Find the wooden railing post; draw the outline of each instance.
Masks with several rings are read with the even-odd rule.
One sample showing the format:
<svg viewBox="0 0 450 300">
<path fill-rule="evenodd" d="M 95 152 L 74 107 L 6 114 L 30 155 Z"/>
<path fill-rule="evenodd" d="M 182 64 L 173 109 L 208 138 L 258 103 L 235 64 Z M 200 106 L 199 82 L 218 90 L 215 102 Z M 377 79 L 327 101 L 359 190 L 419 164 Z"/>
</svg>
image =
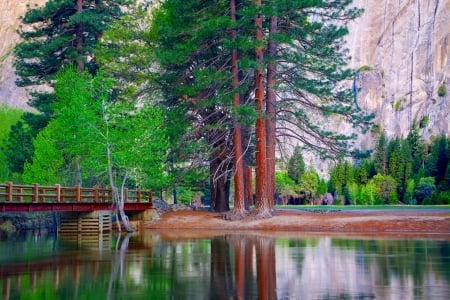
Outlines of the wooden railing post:
<svg viewBox="0 0 450 300">
<path fill-rule="evenodd" d="M 80 202 L 81 202 L 81 187 L 79 184 L 75 186 L 75 199 L 77 203 Z"/>
<path fill-rule="evenodd" d="M 98 187 L 94 187 L 93 190 L 93 199 L 94 203 L 97 203 L 98 201 L 99 192 L 98 191 Z"/>
<path fill-rule="evenodd" d="M 139 204 L 141 201 L 141 191 L 142 190 L 138 189 L 136 191 L 136 200 Z"/>
<path fill-rule="evenodd" d="M 32 189 L 32 202 L 38 202 L 38 184 L 36 183 L 34 183 Z"/>
<path fill-rule="evenodd" d="M 55 187 L 56 202 L 58 203 L 61 202 L 61 189 L 60 184 L 56 184 Z"/>
<path fill-rule="evenodd" d="M 6 201 L 8 202 L 12 202 L 13 198 L 13 183 L 10 181 L 9 181 L 5 184 L 7 184 L 6 190 L 7 196 Z"/>
</svg>

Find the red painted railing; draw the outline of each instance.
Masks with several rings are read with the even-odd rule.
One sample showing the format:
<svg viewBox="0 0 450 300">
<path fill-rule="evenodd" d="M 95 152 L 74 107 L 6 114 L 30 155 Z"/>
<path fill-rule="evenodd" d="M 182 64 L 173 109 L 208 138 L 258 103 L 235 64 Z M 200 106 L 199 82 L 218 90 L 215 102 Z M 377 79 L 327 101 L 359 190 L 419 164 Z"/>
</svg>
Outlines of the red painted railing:
<svg viewBox="0 0 450 300">
<path fill-rule="evenodd" d="M 63 207 L 71 203 L 71 210 L 79 210 L 74 206 L 78 204 L 78 208 L 85 207 L 87 208 L 82 210 L 89 210 L 88 207 L 92 207 L 98 209 L 94 207 L 105 207 L 112 204 L 112 190 L 105 188 L 83 188 L 78 185 L 71 187 L 63 187 L 58 184 L 54 186 L 41 186 L 37 184 L 29 185 L 20 185 L 9 182 L 0 185 L 0 206 L 5 207 L 8 205 L 16 207 L 20 207 L 20 203 L 28 206 L 27 210 L 33 211 L 40 210 L 69 210 Z M 132 209 L 132 207 L 152 207 L 152 194 L 151 190 L 143 190 L 137 189 L 133 190 L 125 189 L 124 191 L 125 205 Z M 0 211 L 9 211 L 8 209 L 2 208 Z M 39 205 L 39 209 L 33 209 L 33 205 L 37 208 Z M 53 206 L 45 205 L 43 204 L 54 204 Z M 86 204 L 93 204 L 87 207 Z M 62 204 L 59 206 L 55 205 Z"/>
</svg>

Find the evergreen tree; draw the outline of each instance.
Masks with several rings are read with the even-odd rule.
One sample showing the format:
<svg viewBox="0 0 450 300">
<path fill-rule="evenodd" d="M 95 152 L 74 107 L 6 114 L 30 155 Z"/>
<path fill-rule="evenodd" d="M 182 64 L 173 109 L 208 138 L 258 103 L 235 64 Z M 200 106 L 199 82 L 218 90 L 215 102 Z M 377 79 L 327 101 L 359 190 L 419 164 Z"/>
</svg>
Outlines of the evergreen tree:
<svg viewBox="0 0 450 300">
<path fill-rule="evenodd" d="M 416 175 L 419 171 L 419 170 L 424 168 L 425 150 L 425 145 L 421 138 L 419 134 L 419 131 L 416 125 L 414 124 L 406 139 L 409 145 L 410 151 L 411 151 L 412 161 L 411 159 L 412 165 L 412 173 Z"/>
<path fill-rule="evenodd" d="M 294 182 L 298 184 L 301 175 L 305 173 L 306 168 L 305 166 L 305 162 L 304 162 L 301 148 L 297 145 L 294 149 L 293 155 L 289 158 L 287 166 L 287 171 L 288 175 Z"/>
<path fill-rule="evenodd" d="M 373 158 L 374 164 L 375 172 L 382 175 L 386 175 L 387 173 L 387 142 L 388 144 L 387 138 L 384 132 L 380 135 L 380 137 L 378 141 L 374 150 Z"/>
<path fill-rule="evenodd" d="M 232 117 L 226 127 L 228 131 L 234 130 L 233 119 L 246 120 L 253 123 L 256 119 L 257 202 L 261 202 L 261 215 L 269 215 L 273 202 L 273 195 L 267 195 L 266 186 L 274 183 L 265 175 L 266 161 L 274 162 L 273 152 L 265 159 L 265 143 L 271 149 L 274 144 L 273 126 L 266 127 L 274 122 L 273 107 L 264 104 L 276 104 L 280 124 L 291 124 L 297 128 L 293 130 L 288 126 L 278 126 L 279 134 L 295 138 L 324 154 L 336 154 L 343 151 L 351 137 L 337 134 L 330 128 L 323 128 L 323 120 L 331 116 L 340 116 L 357 127 L 363 127 L 368 124 L 368 119 L 354 104 L 351 91 L 342 89 L 341 83 L 352 76 L 352 71 L 345 69 L 345 54 L 342 50 L 342 39 L 347 32 L 345 23 L 358 16 L 359 10 L 349 8 L 349 2 L 333 1 L 316 1 L 312 3 L 301 1 L 268 1 L 264 2 L 236 1 L 236 20 L 229 16 L 229 1 L 191 1 L 169 0 L 163 2 L 153 19 L 152 34 L 155 38 L 154 51 L 158 67 L 157 82 L 170 98 L 189 103 L 195 117 L 201 109 L 209 108 L 210 115 L 219 109 Z M 232 54 L 235 49 L 238 51 L 239 85 L 232 85 Z M 230 110 L 232 95 L 256 96 Z M 207 117 L 203 125 L 214 126 Z M 270 98 L 276 91 L 277 99 Z M 264 96 L 263 86 L 268 89 Z M 224 147 L 229 151 L 234 147 Z M 264 74 L 267 69 L 267 80 Z"/>
<path fill-rule="evenodd" d="M 96 65 L 93 55 L 93 47 L 111 21 L 123 15 L 121 9 L 128 0 L 98 1 L 100 0 L 68 0 L 62 1 L 50 0 L 42 7 L 29 9 L 21 20 L 24 25 L 19 28 L 19 34 L 22 40 L 15 48 L 16 59 L 14 64 L 18 77 L 15 84 L 30 88 L 30 98 L 29 105 L 38 110 L 38 114 L 28 112 L 23 115 L 22 121 L 16 125 L 10 134 L 7 151 L 10 168 L 15 172 L 21 173 L 25 162 L 30 160 L 33 150 L 32 139 L 48 122 L 53 115 L 51 105 L 56 99 L 52 92 L 42 92 L 41 86 L 52 85 L 55 75 L 62 66 L 76 64 L 79 71 L 86 69 L 95 73 Z"/>
<path fill-rule="evenodd" d="M 431 146 L 431 150 L 429 154 L 426 159 L 426 175 L 434 177 L 436 185 L 438 185 L 444 180 L 447 167 L 449 163 L 450 157 L 448 157 L 447 143 L 447 139 L 445 135 L 441 134 L 433 141 Z"/>
</svg>

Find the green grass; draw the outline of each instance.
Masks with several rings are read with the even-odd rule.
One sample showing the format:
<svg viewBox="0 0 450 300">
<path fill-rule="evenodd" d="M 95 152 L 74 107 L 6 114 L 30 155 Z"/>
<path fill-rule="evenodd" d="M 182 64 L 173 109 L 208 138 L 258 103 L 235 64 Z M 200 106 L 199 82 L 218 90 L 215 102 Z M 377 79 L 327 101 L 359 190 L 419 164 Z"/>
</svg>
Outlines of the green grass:
<svg viewBox="0 0 450 300">
<path fill-rule="evenodd" d="M 275 208 L 278 209 L 286 209 L 309 210 L 313 211 L 316 210 L 342 210 L 346 211 L 357 210 L 403 210 L 426 209 L 441 209 L 450 210 L 450 205 L 329 205 L 331 206 L 317 205 L 312 206 L 310 205 L 276 205 Z"/>
</svg>

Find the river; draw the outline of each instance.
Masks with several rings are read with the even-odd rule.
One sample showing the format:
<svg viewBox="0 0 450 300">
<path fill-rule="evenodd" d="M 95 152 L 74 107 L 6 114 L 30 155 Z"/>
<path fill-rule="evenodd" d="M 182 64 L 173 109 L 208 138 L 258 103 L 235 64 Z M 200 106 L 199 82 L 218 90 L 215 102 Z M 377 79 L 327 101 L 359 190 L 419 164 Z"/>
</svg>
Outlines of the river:
<svg viewBox="0 0 450 300">
<path fill-rule="evenodd" d="M 96 236 L 62 236 L 36 231 L 1 237 L 0 243 L 0 289 L 3 299 L 241 299 L 450 299 L 450 236 L 409 236 L 405 235 L 371 236 L 348 236 L 286 232 L 258 232 L 180 231 L 144 231 L 127 235 L 107 234 Z"/>
</svg>

